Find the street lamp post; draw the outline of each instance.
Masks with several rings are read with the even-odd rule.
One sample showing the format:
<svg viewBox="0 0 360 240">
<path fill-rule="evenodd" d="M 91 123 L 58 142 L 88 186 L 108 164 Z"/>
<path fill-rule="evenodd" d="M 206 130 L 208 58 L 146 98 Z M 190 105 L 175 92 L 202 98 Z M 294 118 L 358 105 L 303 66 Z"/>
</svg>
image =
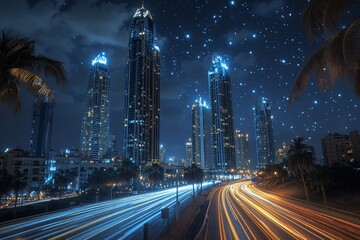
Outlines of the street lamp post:
<svg viewBox="0 0 360 240">
<path fill-rule="evenodd" d="M 178 221 L 179 217 L 179 208 L 178 193 L 179 182 L 178 177 L 178 169 L 176 169 L 176 206 L 175 204 L 176 212 L 176 221 Z"/>
</svg>

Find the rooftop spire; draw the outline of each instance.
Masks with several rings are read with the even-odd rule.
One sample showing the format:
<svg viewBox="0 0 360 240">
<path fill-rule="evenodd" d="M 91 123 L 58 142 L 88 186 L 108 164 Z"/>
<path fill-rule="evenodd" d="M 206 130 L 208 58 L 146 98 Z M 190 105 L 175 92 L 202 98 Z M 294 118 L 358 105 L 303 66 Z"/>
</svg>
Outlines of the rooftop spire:
<svg viewBox="0 0 360 240">
<path fill-rule="evenodd" d="M 142 8 L 144 8 L 144 0 L 142 0 Z"/>
</svg>

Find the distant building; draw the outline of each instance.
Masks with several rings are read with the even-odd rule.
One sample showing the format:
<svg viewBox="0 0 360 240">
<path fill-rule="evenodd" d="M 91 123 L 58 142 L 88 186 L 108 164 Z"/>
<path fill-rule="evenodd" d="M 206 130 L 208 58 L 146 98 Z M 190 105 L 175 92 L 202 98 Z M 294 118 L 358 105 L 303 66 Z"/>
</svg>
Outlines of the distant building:
<svg viewBox="0 0 360 240">
<path fill-rule="evenodd" d="M 121 164 L 121 160 L 115 158 L 107 160 L 96 161 L 82 158 L 80 150 L 74 149 L 66 149 L 58 152 L 56 151 L 50 151 L 49 158 L 46 165 L 46 182 L 50 183 L 56 172 L 68 170 L 74 171 L 77 175 L 76 181 L 72 185 L 73 190 L 79 190 L 84 185 L 88 184 L 88 179 L 92 176 L 94 169 L 119 167 Z"/>
<path fill-rule="evenodd" d="M 31 133 L 31 137 L 29 150 L 30 156 L 35 157 L 47 157 L 48 152 L 51 148 L 53 123 L 54 109 L 55 105 L 53 100 L 47 97 L 37 96 L 34 102 L 33 107 L 33 113 Z"/>
<path fill-rule="evenodd" d="M 107 60 L 104 53 L 101 53 L 93 60 L 90 72 L 88 76 L 88 82 L 85 106 L 83 114 L 81 132 L 81 141 L 80 146 L 82 156 L 89 157 L 94 160 L 101 160 L 109 148 L 109 137 L 110 109 L 110 81 L 109 70 L 107 64 Z"/>
<path fill-rule="evenodd" d="M 233 118 L 232 103 L 231 82 L 227 60 L 218 54 L 214 54 L 212 57 L 212 64 L 208 72 L 209 95 L 212 122 L 211 131 L 212 153 L 212 162 L 210 168 L 212 170 L 223 172 L 236 168 L 235 152 L 234 139 Z"/>
<path fill-rule="evenodd" d="M 249 151 L 249 135 L 244 133 L 241 133 L 240 130 L 235 130 L 235 141 L 236 161 L 236 168 L 239 169 L 243 169 L 250 170 L 251 163 Z"/>
<path fill-rule="evenodd" d="M 256 142 L 257 152 L 258 168 L 262 168 L 268 165 L 274 164 L 276 160 L 275 155 L 275 146 L 273 132 L 273 128 L 271 111 L 269 103 L 267 98 L 262 97 L 259 100 L 254 110 L 255 118 Z"/>
<path fill-rule="evenodd" d="M 166 158 L 166 149 L 164 145 L 160 144 L 160 162 L 165 163 L 167 163 Z"/>
<path fill-rule="evenodd" d="M 286 159 L 288 156 L 288 152 L 290 148 L 290 146 L 285 143 L 283 143 L 281 147 L 276 150 L 276 163 L 283 163 Z"/>
<path fill-rule="evenodd" d="M 211 125 L 210 108 L 201 98 L 195 102 L 192 107 L 192 147 L 193 157 L 192 161 L 198 163 L 200 168 L 204 169 L 209 170 L 211 162 Z"/>
<path fill-rule="evenodd" d="M 46 159 L 43 157 L 33 157 L 29 156 L 29 153 L 21 149 L 15 149 L 9 151 L 2 156 L 0 160 L 2 163 L 2 168 L 6 169 L 10 175 L 15 176 L 17 171 L 19 171 L 25 175 L 27 182 L 27 187 L 21 192 L 29 194 L 34 191 L 40 191 L 44 183 L 45 177 L 46 163 Z"/>
<path fill-rule="evenodd" d="M 190 138 L 187 143 L 186 141 L 186 146 L 185 151 L 186 149 L 186 156 L 184 164 L 185 167 L 189 167 L 193 161 L 193 152 L 192 141 Z"/>
<path fill-rule="evenodd" d="M 125 113 L 124 124 L 123 156 L 127 157 L 137 165 L 144 165 L 150 162 L 159 160 L 160 118 L 160 50 L 156 43 L 156 30 L 153 18 L 149 11 L 142 6 L 136 12 L 132 20 L 130 31 L 127 59 L 126 75 L 125 82 L 125 104 L 124 109 Z"/>
<path fill-rule="evenodd" d="M 346 164 L 355 167 L 360 167 L 360 138 L 359 134 L 357 130 L 350 132 L 350 135 L 331 134 L 321 139 L 322 145 L 324 164 L 325 165 L 331 166 L 337 163 L 342 164 Z"/>
</svg>

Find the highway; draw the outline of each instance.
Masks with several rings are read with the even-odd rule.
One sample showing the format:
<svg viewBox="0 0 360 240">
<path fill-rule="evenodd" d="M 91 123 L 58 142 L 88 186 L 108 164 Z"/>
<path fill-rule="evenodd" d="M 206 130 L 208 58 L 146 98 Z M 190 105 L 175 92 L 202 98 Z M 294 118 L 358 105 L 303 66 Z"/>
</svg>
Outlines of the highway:
<svg viewBox="0 0 360 240">
<path fill-rule="evenodd" d="M 174 209 L 176 198 L 176 188 L 166 190 L 136 195 L 119 199 L 76 207 L 66 210 L 7 222 L 0 224 L 0 239 L 68 239 L 125 239 L 142 238 L 143 224 L 151 222 L 155 224 L 157 221 L 156 230 L 152 229 L 152 234 L 160 233 L 162 229 L 166 228 L 166 221 L 160 218 L 160 212 L 162 208 L 169 207 L 174 213 Z M 179 187 L 179 200 L 182 206 L 191 201 L 192 185 Z M 202 186 L 206 187 L 207 183 Z"/>
<path fill-rule="evenodd" d="M 360 220 L 359 216 L 355 216 L 323 207 L 312 205 L 299 201 L 289 199 L 263 191 L 257 188 L 249 181 L 243 181 L 225 185 L 218 188 L 211 193 L 209 206 L 207 215 L 208 221 L 205 235 L 205 239 L 210 240 L 217 239 L 221 240 L 230 239 L 335 239 L 347 240 L 360 239 Z"/>
</svg>

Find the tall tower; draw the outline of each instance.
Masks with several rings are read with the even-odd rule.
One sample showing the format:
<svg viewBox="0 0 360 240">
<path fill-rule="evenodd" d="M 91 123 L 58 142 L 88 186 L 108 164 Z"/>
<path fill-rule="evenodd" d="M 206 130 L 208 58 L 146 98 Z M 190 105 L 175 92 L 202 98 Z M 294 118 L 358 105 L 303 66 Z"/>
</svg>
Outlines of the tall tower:
<svg viewBox="0 0 360 240">
<path fill-rule="evenodd" d="M 250 163 L 249 148 L 249 135 L 244 133 L 241 133 L 240 130 L 236 130 L 235 133 L 235 140 L 236 160 L 236 167 L 242 169 L 250 170 L 250 166 L 251 162 Z"/>
<path fill-rule="evenodd" d="M 54 111 L 54 102 L 50 98 L 39 96 L 38 95 L 34 102 L 33 109 L 33 115 L 31 135 L 30 146 L 29 151 L 31 156 L 36 157 L 46 157 L 51 147 L 53 119 Z"/>
<path fill-rule="evenodd" d="M 210 103 L 212 123 L 211 135 L 212 141 L 212 163 L 211 170 L 226 171 L 231 169 L 235 169 L 236 165 L 235 156 L 234 139 L 233 118 L 232 105 L 231 82 L 228 73 L 228 67 L 227 62 L 224 58 L 217 54 L 212 55 L 212 65 L 208 72 L 208 76 L 210 99 Z"/>
<path fill-rule="evenodd" d="M 138 165 L 143 165 L 150 161 L 154 161 L 159 160 L 159 129 L 160 107 L 160 52 L 159 48 L 156 44 L 156 31 L 152 16 L 143 6 L 137 10 L 133 18 L 130 30 L 126 75 L 125 90 L 125 107 L 123 155 Z"/>
<path fill-rule="evenodd" d="M 192 107 L 192 137 L 193 161 L 199 164 L 200 168 L 208 170 L 211 162 L 211 127 L 210 108 L 201 98 L 195 102 Z"/>
<path fill-rule="evenodd" d="M 260 168 L 264 167 L 267 165 L 271 165 L 275 163 L 275 148 L 273 132 L 272 117 L 269 103 L 267 98 L 260 98 L 256 107 L 255 108 L 255 120 L 256 138 L 256 142 L 258 163 L 257 167 Z"/>
<path fill-rule="evenodd" d="M 190 137 L 186 143 L 185 152 L 186 150 L 186 160 L 185 158 L 184 166 L 187 167 L 191 166 L 191 165 L 193 161 L 193 149 L 192 140 Z"/>
<path fill-rule="evenodd" d="M 100 160 L 105 154 L 109 147 L 110 149 L 109 143 L 110 97 L 109 99 L 110 87 L 110 83 L 109 70 L 107 64 L 107 60 L 104 53 L 100 53 L 92 62 L 92 65 L 88 77 L 88 83 L 86 97 L 85 108 L 83 113 L 81 133 L 81 141 L 80 146 L 83 157 L 90 157 L 94 160 Z"/>
</svg>

